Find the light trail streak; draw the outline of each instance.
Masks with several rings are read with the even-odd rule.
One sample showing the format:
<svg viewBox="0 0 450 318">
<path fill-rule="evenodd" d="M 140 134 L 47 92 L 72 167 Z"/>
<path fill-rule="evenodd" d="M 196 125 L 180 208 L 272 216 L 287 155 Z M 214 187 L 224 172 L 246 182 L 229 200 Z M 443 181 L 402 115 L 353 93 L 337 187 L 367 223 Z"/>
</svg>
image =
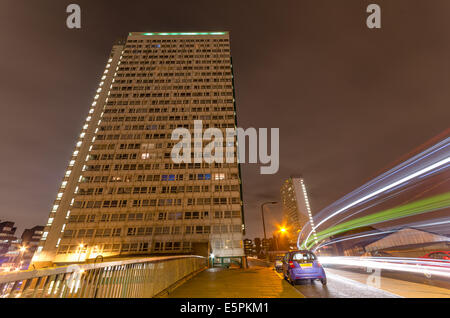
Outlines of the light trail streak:
<svg viewBox="0 0 450 318">
<path fill-rule="evenodd" d="M 450 157 L 448 157 L 427 167 L 398 180 L 390 184 L 368 194 L 356 200 L 333 213 L 322 220 L 316 225 L 315 230 L 322 224 L 331 218 L 354 206 L 390 189 L 417 177 L 427 172 L 446 164 L 450 162 Z M 308 241 L 309 234 L 307 239 Z"/>
<path fill-rule="evenodd" d="M 353 197 L 362 192 L 368 188 L 375 185 L 380 182 L 396 174 L 410 166 L 419 162 L 434 154 L 450 145 L 450 138 L 447 138 L 442 141 L 422 152 L 405 161 L 405 162 L 382 174 L 373 180 L 366 183 L 359 188 L 344 196 L 323 210 L 322 209 L 322 213 L 329 209 L 339 204 L 349 198 Z"/>
<path fill-rule="evenodd" d="M 316 226 L 312 228 L 305 240 L 303 246 L 307 247 L 311 235 L 317 228 L 328 220 L 353 207 L 373 197 L 406 182 L 431 171 L 444 165 L 448 164 L 450 161 L 450 156 L 449 156 L 441 160 L 425 167 L 400 179 L 389 184 L 364 196 L 348 204 L 327 216 L 319 222 L 318 222 Z"/>
<path fill-rule="evenodd" d="M 440 168 L 440 169 L 435 170 L 428 173 L 419 177 L 419 179 L 424 178 L 437 173 L 438 172 L 446 169 L 450 167 L 450 164 L 449 164 L 445 165 L 446 166 Z"/>
<path fill-rule="evenodd" d="M 348 231 L 357 228 L 406 217 L 419 214 L 426 213 L 450 207 L 450 192 L 449 192 L 420 200 L 400 206 L 365 216 L 330 227 L 322 231 L 317 233 L 318 240 L 322 240 L 334 235 Z M 311 247 L 312 242 L 307 242 L 306 247 Z"/>
<path fill-rule="evenodd" d="M 450 278 L 450 261 L 438 260 L 428 260 L 417 258 L 391 258 L 385 257 L 369 258 L 347 257 L 338 256 L 332 257 L 327 257 L 318 257 L 319 262 L 324 265 L 334 265 L 349 266 L 357 268 L 365 268 L 378 269 L 401 272 L 429 275 L 434 275 L 446 278 Z"/>
<path fill-rule="evenodd" d="M 417 183 L 410 188 L 406 189 L 402 189 L 403 186 L 399 186 L 389 191 L 386 193 L 389 193 L 387 196 L 383 197 L 377 201 L 369 204 L 369 205 L 363 207 L 335 222 L 328 227 L 330 227 L 334 226 L 344 221 L 353 217 L 358 214 L 363 212 L 380 204 L 388 201 L 391 199 L 398 197 L 398 196 L 414 187 L 419 186 Z M 395 189 L 401 189 L 394 193 L 390 193 Z"/>
<path fill-rule="evenodd" d="M 395 188 L 394 189 L 400 189 L 402 190 L 400 190 L 394 193 L 392 193 L 393 189 L 392 188 L 391 190 L 387 191 L 388 195 L 383 197 L 377 201 L 365 206 L 340 219 L 339 221 L 335 222 L 328 227 L 330 227 L 334 226 L 348 219 L 349 219 L 358 214 L 375 206 L 388 201 L 391 199 L 396 197 L 400 195 L 405 192 L 420 186 L 422 181 L 418 183 L 414 184 L 407 188 L 401 189 L 402 188 L 404 186 L 399 186 Z M 430 188 L 428 188 L 424 191 L 420 192 L 422 194 L 433 189 L 438 186 L 449 181 L 450 181 L 450 177 L 446 179 L 440 183 L 434 185 Z M 449 168 L 450 165 L 445 166 Z"/>
<path fill-rule="evenodd" d="M 320 244 L 313 250 L 314 252 L 325 246 L 332 245 L 340 242 L 347 241 L 355 239 L 381 235 L 386 234 L 394 233 L 400 230 L 401 229 L 397 228 L 383 231 L 379 231 L 371 233 L 366 233 L 358 235 L 352 235 L 347 237 L 336 239 L 326 242 Z M 450 224 L 450 220 L 446 220 L 448 221 L 435 222 L 415 225 L 414 228 L 419 228 L 428 227 L 439 226 L 443 225 Z"/>
</svg>

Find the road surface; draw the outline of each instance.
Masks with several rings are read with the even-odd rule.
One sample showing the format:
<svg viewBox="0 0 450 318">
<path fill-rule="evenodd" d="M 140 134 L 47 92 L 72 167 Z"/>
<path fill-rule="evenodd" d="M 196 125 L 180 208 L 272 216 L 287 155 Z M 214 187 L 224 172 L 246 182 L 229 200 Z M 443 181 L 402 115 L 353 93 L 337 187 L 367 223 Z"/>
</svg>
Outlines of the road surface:
<svg viewBox="0 0 450 318">
<path fill-rule="evenodd" d="M 385 277 L 375 277 L 369 273 L 354 272 L 337 269 L 325 268 L 328 283 L 325 287 L 318 281 L 311 282 L 307 281 L 293 287 L 306 298 L 394 298 L 403 297 L 407 298 L 411 297 L 430 298 L 450 298 L 450 289 Z M 249 261 L 250 266 L 268 266 L 272 267 L 272 265 L 256 260 Z M 282 273 L 277 273 L 280 279 L 283 279 Z"/>
</svg>

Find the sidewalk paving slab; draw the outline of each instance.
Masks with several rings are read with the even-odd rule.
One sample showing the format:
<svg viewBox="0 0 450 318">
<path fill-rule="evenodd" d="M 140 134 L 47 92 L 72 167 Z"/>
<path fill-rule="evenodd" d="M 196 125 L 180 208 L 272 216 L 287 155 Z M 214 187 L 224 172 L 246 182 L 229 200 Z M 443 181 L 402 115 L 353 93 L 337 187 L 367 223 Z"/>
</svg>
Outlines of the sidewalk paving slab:
<svg viewBox="0 0 450 318">
<path fill-rule="evenodd" d="M 207 269 L 177 288 L 168 295 L 169 298 L 304 298 L 304 296 L 291 285 L 276 274 L 273 268 L 261 266 L 253 266 L 247 269 L 233 269 L 211 268 Z"/>
</svg>

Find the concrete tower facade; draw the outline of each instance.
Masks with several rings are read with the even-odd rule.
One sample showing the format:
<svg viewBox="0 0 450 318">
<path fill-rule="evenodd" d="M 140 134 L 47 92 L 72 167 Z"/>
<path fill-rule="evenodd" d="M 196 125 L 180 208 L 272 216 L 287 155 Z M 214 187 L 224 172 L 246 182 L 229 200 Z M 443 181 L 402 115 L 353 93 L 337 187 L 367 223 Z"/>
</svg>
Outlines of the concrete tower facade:
<svg viewBox="0 0 450 318">
<path fill-rule="evenodd" d="M 208 163 L 203 160 L 175 164 L 171 157 L 172 148 L 178 141 L 171 139 L 173 130 L 180 127 L 188 129 L 193 136 L 195 120 L 202 120 L 203 129 L 218 128 L 225 134 L 226 128 L 236 128 L 236 116 L 229 32 L 144 33 L 134 32 L 129 34 L 126 40 L 113 46 L 89 111 L 50 213 L 39 247 L 33 259 L 34 264 L 74 262 L 99 257 L 151 254 L 193 253 L 203 255 L 215 254 L 216 259 L 226 260 L 244 255 L 242 243 L 244 225 L 239 164 L 235 155 L 233 163 Z M 223 144 L 223 139 L 214 142 Z M 235 141 L 230 146 L 235 149 Z"/>
</svg>

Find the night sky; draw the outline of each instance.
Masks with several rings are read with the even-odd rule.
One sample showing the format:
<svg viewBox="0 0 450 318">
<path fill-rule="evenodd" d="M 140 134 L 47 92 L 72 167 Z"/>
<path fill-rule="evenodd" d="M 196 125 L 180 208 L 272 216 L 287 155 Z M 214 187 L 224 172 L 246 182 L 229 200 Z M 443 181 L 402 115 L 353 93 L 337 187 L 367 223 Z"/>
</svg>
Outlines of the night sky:
<svg viewBox="0 0 450 318">
<path fill-rule="evenodd" d="M 230 31 L 239 127 L 280 127 L 280 169 L 276 175 L 259 175 L 259 165 L 244 165 L 242 169 L 247 237 L 262 236 L 260 204 L 267 200 L 280 200 L 279 189 L 284 179 L 291 175 L 303 174 L 310 194 L 312 210 L 316 212 L 376 175 L 381 169 L 450 126 L 450 71 L 450 1 L 398 0 L 260 1 L 239 0 L 215 1 L 79 1 L 43 1 L 3 0 L 0 4 L 0 70 L 1 140 L 0 219 L 16 221 L 19 236 L 24 228 L 45 223 L 111 49 L 113 42 L 131 31 L 159 32 L 194 31 Z M 382 12 L 382 29 L 371 30 L 366 27 L 366 6 L 371 3 L 380 4 Z M 66 5 L 77 2 L 81 7 L 82 19 L 80 31 L 66 28 Z M 281 205 L 267 209 L 268 232 L 273 230 L 272 224 L 281 220 Z"/>
</svg>

